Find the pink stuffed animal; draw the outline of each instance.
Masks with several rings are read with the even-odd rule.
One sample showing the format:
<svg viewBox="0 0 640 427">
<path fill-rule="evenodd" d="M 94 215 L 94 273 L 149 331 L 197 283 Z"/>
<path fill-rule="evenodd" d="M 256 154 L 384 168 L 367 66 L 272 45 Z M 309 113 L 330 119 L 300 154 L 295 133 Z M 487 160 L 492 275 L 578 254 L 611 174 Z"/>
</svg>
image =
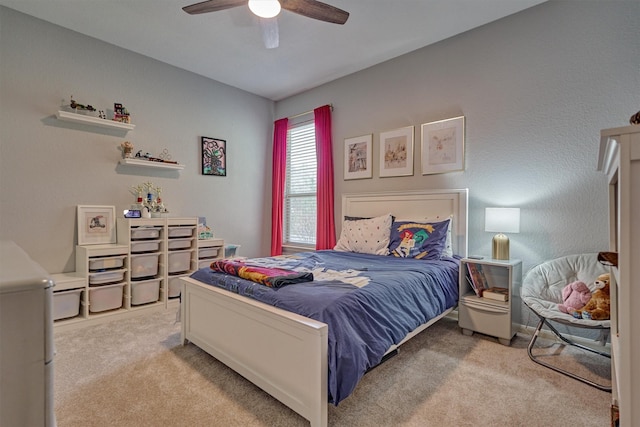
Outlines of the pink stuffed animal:
<svg viewBox="0 0 640 427">
<path fill-rule="evenodd" d="M 591 298 L 591 292 L 585 283 L 580 281 L 576 281 L 565 286 L 562 291 L 563 303 L 558 305 L 559 310 L 564 313 L 570 313 L 570 309 L 576 310 L 582 308 Z"/>
</svg>

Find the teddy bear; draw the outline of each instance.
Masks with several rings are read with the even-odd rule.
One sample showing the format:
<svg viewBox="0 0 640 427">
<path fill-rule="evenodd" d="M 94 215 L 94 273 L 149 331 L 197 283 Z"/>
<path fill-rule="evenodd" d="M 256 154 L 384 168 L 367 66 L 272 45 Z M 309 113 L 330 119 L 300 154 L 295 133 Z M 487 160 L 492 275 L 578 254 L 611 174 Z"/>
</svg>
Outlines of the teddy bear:
<svg viewBox="0 0 640 427">
<path fill-rule="evenodd" d="M 559 310 L 564 313 L 570 313 L 570 310 L 576 310 L 584 307 L 591 298 L 592 295 L 590 290 L 584 282 L 580 281 L 576 281 L 568 284 L 562 290 L 562 295 L 563 303 L 558 305 Z"/>
<path fill-rule="evenodd" d="M 591 294 L 591 298 L 581 309 L 570 309 L 569 311 L 574 317 L 593 320 L 606 320 L 610 318 L 610 277 L 608 273 L 599 276 L 595 282 L 595 286 L 597 289 Z"/>
</svg>

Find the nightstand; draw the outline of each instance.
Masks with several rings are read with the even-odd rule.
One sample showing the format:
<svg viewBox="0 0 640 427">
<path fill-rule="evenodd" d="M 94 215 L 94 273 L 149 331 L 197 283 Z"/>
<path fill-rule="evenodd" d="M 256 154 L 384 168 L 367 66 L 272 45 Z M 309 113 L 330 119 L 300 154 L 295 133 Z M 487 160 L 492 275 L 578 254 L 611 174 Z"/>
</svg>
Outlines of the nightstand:
<svg viewBox="0 0 640 427">
<path fill-rule="evenodd" d="M 460 261 L 459 280 L 459 298 L 458 313 L 459 325 L 464 335 L 471 335 L 476 332 L 496 337 L 502 345 L 510 345 L 511 341 L 517 330 L 521 309 L 520 289 L 522 280 L 522 261 L 516 260 L 474 259 L 465 258 Z M 470 283 L 469 270 L 469 264 L 482 270 L 488 286 L 508 289 L 508 301 L 498 301 L 478 296 Z"/>
</svg>

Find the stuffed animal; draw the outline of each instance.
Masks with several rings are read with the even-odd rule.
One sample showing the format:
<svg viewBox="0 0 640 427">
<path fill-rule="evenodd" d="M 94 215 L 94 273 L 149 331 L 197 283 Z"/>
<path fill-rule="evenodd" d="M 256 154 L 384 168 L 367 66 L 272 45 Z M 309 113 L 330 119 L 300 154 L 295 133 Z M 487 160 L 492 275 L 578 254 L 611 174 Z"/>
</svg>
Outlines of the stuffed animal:
<svg viewBox="0 0 640 427">
<path fill-rule="evenodd" d="M 558 305 L 559 310 L 564 313 L 570 313 L 570 310 L 576 310 L 584 307 L 591 298 L 591 291 L 585 283 L 580 281 L 576 281 L 570 283 L 563 288 L 562 295 L 563 303 Z"/>
<path fill-rule="evenodd" d="M 568 310 L 574 317 L 579 318 L 595 320 L 606 320 L 610 318 L 610 278 L 609 274 L 604 274 L 599 276 L 595 282 L 596 290 L 592 293 L 591 298 L 582 308 L 575 310 Z"/>
</svg>

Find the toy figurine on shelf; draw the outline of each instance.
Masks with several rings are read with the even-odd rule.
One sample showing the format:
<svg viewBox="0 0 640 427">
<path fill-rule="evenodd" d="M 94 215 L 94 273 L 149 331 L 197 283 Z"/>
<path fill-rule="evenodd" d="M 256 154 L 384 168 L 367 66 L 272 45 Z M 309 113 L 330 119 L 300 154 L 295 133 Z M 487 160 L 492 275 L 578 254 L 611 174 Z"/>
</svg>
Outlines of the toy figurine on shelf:
<svg viewBox="0 0 640 427">
<path fill-rule="evenodd" d="M 96 111 L 96 109 L 92 106 L 87 104 L 87 105 L 80 104 L 76 102 L 73 98 L 73 95 L 71 95 L 70 100 L 70 108 L 77 111 L 77 110 Z"/>
<path fill-rule="evenodd" d="M 132 143 L 128 141 L 125 141 L 121 143 L 121 147 L 123 155 L 123 158 L 131 158 L 132 156 L 132 152 L 134 147 Z"/>
<path fill-rule="evenodd" d="M 114 103 L 114 116 L 113 120 L 118 122 L 130 124 L 131 123 L 130 119 L 130 115 L 127 109 L 120 103 Z"/>
<path fill-rule="evenodd" d="M 161 217 L 167 215 L 168 211 L 163 202 L 161 197 L 162 189 L 160 186 L 155 186 L 150 182 L 146 182 L 130 188 L 130 192 L 136 196 L 136 203 L 133 208 L 141 211 L 144 217 Z"/>
</svg>

